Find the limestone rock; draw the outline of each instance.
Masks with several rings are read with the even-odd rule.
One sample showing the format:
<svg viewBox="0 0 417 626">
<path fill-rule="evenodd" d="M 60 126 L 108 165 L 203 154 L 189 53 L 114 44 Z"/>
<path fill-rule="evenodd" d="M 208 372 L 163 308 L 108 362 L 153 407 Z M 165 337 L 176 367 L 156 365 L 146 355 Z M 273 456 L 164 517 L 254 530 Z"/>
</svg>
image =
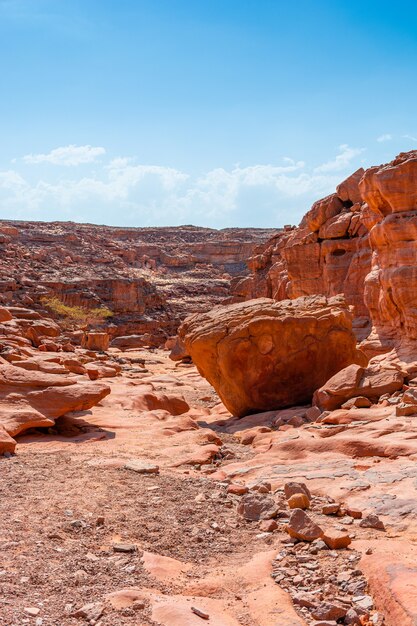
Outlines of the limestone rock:
<svg viewBox="0 0 417 626">
<path fill-rule="evenodd" d="M 311 297 L 277 303 L 268 299 L 259 299 L 223 307 L 216 307 L 207 313 L 190 316 L 180 327 L 179 334 L 200 373 L 213 385 L 227 408 L 235 415 L 242 416 L 252 413 L 266 411 L 309 401 L 315 389 L 344 367 L 361 359 L 356 347 L 349 314 L 342 298 Z"/>
</svg>

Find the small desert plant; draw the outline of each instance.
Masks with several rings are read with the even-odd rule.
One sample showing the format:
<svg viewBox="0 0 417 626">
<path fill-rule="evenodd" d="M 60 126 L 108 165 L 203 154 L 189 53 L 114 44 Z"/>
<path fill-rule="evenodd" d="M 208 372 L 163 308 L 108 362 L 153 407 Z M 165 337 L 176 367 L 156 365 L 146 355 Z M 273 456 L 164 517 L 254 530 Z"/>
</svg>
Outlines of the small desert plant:
<svg viewBox="0 0 417 626">
<path fill-rule="evenodd" d="M 79 306 L 69 306 L 55 296 L 51 296 L 49 297 L 42 297 L 41 302 L 51 311 L 60 317 L 69 326 L 79 326 L 85 329 L 91 326 L 95 326 L 103 323 L 104 321 L 113 316 L 113 312 L 106 307 L 91 308 Z"/>
</svg>

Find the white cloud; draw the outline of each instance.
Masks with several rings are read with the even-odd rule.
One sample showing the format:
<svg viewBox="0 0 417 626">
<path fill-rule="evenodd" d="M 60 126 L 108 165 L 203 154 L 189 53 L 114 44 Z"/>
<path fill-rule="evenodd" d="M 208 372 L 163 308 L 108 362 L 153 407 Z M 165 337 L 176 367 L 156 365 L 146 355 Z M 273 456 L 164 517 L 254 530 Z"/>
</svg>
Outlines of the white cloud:
<svg viewBox="0 0 417 626">
<path fill-rule="evenodd" d="M 235 165 L 229 168 L 214 168 L 198 176 L 170 167 L 148 164 L 139 164 L 131 157 L 118 157 L 84 168 L 82 176 L 76 176 L 71 169 L 71 176 L 63 176 L 62 171 L 46 164 L 40 178 L 34 169 L 28 170 L 25 176 L 16 169 L 0 172 L 0 209 L 4 217 L 24 219 L 68 220 L 119 225 L 172 225 L 190 223 L 215 227 L 238 226 L 279 226 L 285 223 L 297 223 L 315 200 L 333 191 L 342 178 L 351 172 L 351 161 L 363 151 L 343 145 L 334 161 L 315 168 L 310 167 L 303 161 L 284 157 L 282 164 Z"/>
<path fill-rule="evenodd" d="M 352 148 L 346 144 L 339 145 L 339 153 L 334 159 L 323 164 L 315 168 L 314 171 L 319 173 L 334 172 L 338 172 L 346 169 L 351 166 L 351 161 L 360 154 L 364 152 L 364 148 Z"/>
<path fill-rule="evenodd" d="M 46 154 L 28 154 L 23 157 L 23 161 L 28 164 L 51 163 L 49 164 L 68 166 L 76 166 L 82 164 L 87 164 L 93 162 L 100 156 L 105 154 L 106 150 L 102 147 L 95 147 L 88 145 L 80 146 L 70 145 L 56 148 Z"/>
<path fill-rule="evenodd" d="M 26 182 L 21 175 L 17 172 L 13 170 L 9 170 L 5 171 L 0 171 L 0 188 L 4 189 L 17 190 L 21 190 L 21 188 L 26 186 Z"/>
<path fill-rule="evenodd" d="M 384 134 L 380 135 L 377 139 L 377 142 L 381 143 L 385 142 L 390 141 L 393 139 L 392 135 L 387 133 L 388 134 Z"/>
<path fill-rule="evenodd" d="M 405 134 L 404 136 L 403 134 L 403 138 L 408 139 L 413 141 L 417 141 L 417 137 L 413 136 L 409 134 Z"/>
</svg>

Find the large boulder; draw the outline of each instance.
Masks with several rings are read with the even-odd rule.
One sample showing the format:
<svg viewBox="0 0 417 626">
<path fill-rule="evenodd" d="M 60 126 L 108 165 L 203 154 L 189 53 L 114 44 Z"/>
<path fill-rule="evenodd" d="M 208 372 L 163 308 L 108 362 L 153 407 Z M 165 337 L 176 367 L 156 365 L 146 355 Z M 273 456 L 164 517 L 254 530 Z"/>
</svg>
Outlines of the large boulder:
<svg viewBox="0 0 417 626">
<path fill-rule="evenodd" d="M 226 306 L 219 306 L 206 313 L 196 314 L 186 319 L 179 330 L 179 336 L 200 372 L 213 386 L 230 412 L 237 416 L 266 411 L 311 401 L 314 391 L 333 375 L 351 363 L 363 363 L 363 355 L 357 351 L 355 339 L 352 331 L 350 314 L 342 297 L 313 296 L 278 302 L 263 298 Z"/>
</svg>

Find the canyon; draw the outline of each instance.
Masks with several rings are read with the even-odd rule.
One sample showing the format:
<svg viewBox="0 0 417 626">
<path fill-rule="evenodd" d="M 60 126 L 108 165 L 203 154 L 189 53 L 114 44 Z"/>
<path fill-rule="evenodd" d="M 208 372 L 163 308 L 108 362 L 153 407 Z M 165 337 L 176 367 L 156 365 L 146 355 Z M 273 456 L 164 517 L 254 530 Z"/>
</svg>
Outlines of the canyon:
<svg viewBox="0 0 417 626">
<path fill-rule="evenodd" d="M 334 193 L 314 203 L 297 227 L 216 231 L 189 226 L 160 229 L 129 229 L 73 223 L 0 222 L 0 551 L 0 617 L 7 626 L 143 625 L 156 626 L 332 626 L 414 626 L 417 622 L 417 424 L 417 151 L 400 154 L 388 164 L 357 171 L 339 184 Z M 55 297 L 69 307 L 110 308 L 111 317 L 86 329 L 71 325 L 45 304 L 44 298 Z"/>
<path fill-rule="evenodd" d="M 56 296 L 69 306 L 108 307 L 113 313 L 112 323 L 107 329 L 112 337 L 136 336 L 136 344 L 159 346 L 171 335 L 175 334 L 180 321 L 190 313 L 201 310 L 223 301 L 229 296 L 231 282 L 235 277 L 248 272 L 246 261 L 257 244 L 267 241 L 274 229 L 228 229 L 221 231 L 190 226 L 174 228 L 121 228 L 59 222 L 55 223 L 0 221 L 0 305 L 10 305 L 44 309 L 41 298 Z"/>
</svg>

